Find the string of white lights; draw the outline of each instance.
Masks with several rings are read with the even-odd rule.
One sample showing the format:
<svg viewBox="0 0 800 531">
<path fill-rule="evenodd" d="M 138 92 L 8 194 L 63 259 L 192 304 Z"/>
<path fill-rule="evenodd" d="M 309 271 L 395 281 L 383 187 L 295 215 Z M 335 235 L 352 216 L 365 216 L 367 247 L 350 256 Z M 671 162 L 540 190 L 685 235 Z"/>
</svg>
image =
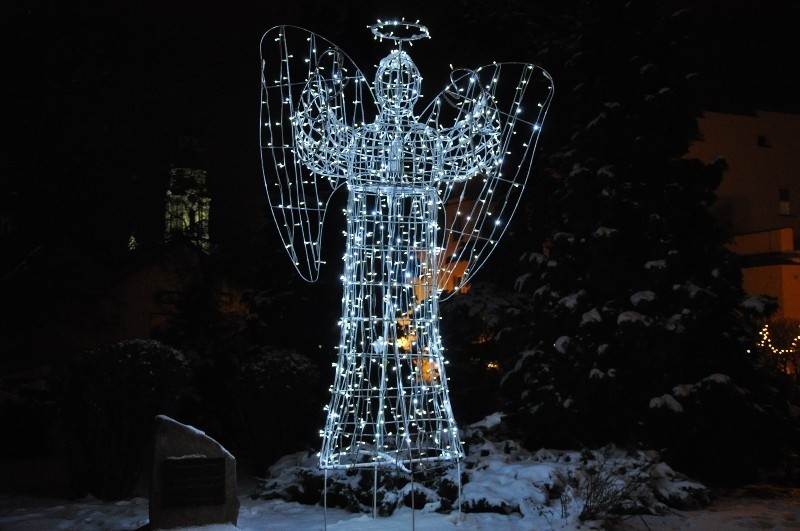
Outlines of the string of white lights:
<svg viewBox="0 0 800 531">
<path fill-rule="evenodd" d="M 380 62 L 372 85 L 343 50 L 309 31 L 289 26 L 272 27 L 262 38 L 262 74 L 261 141 L 265 186 L 284 246 L 301 275 L 309 281 L 318 278 L 324 218 L 333 193 L 345 184 L 347 193 L 341 332 L 320 456 L 321 468 L 394 468 L 408 471 L 462 458 L 463 450 L 449 398 L 445 356 L 439 331 L 439 301 L 463 287 L 487 259 L 509 224 L 530 171 L 532 156 L 552 94 L 552 79 L 539 67 L 521 63 L 497 63 L 474 70 L 452 70 L 450 84 L 418 115 L 413 111 L 421 95 L 421 75 L 405 48 L 430 34 L 422 24 L 403 21 L 381 21 L 369 27 L 376 39 L 391 41 L 396 47 Z"/>
</svg>

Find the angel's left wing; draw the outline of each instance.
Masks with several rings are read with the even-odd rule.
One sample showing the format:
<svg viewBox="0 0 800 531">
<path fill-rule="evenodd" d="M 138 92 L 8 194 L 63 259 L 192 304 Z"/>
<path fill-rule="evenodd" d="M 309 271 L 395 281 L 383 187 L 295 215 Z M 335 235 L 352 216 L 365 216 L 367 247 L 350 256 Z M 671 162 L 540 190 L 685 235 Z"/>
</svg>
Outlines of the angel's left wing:
<svg viewBox="0 0 800 531">
<path fill-rule="evenodd" d="M 300 275 L 309 282 L 318 278 L 321 261 L 320 251 L 324 219 L 332 193 L 343 184 L 347 176 L 346 145 L 354 128 L 364 122 L 364 105 L 374 105 L 369 84 L 351 59 L 338 47 L 326 39 L 307 30 L 291 26 L 278 26 L 266 31 L 261 42 L 262 75 L 261 84 L 260 140 L 263 176 L 271 209 L 284 246 Z"/>
<path fill-rule="evenodd" d="M 457 70 L 452 73 L 450 85 L 423 112 L 420 119 L 430 126 L 438 129 L 443 140 L 443 171 L 439 185 L 438 248 L 439 284 L 443 301 L 469 281 L 485 262 L 504 233 L 518 205 L 532 167 L 532 159 L 544 119 L 553 95 L 553 81 L 546 71 L 534 65 L 519 63 L 497 63 L 472 70 Z"/>
</svg>

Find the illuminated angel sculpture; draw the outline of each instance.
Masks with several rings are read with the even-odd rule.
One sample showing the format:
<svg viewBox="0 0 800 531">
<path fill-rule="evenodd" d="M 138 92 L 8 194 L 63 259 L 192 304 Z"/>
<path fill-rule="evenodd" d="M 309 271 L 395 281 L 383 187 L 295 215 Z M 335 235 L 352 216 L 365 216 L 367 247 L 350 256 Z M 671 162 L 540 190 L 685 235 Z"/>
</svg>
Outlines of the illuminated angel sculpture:
<svg viewBox="0 0 800 531">
<path fill-rule="evenodd" d="M 270 204 L 284 245 L 300 274 L 309 282 L 317 279 L 321 262 L 320 249 L 324 217 L 334 190 L 347 186 L 346 227 L 340 344 L 320 455 L 322 469 L 391 467 L 408 470 L 462 458 L 462 447 L 450 404 L 439 324 L 439 301 L 464 286 L 482 265 L 505 230 L 529 174 L 533 151 L 553 90 L 548 74 L 533 64 L 497 63 L 473 70 L 452 70 L 447 88 L 419 114 L 414 114 L 421 87 L 421 74 L 404 48 L 429 34 L 419 22 L 379 22 L 370 28 L 377 39 L 393 41 L 395 48 L 379 63 L 373 86 L 343 51 L 317 34 L 291 26 L 272 27 L 262 38 L 261 152 L 265 183 Z"/>
</svg>

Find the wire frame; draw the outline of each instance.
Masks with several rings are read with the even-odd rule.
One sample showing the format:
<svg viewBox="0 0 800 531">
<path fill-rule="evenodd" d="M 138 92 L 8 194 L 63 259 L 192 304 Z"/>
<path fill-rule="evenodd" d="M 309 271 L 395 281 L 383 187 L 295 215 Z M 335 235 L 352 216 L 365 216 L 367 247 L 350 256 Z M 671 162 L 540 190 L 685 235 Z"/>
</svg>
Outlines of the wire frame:
<svg viewBox="0 0 800 531">
<path fill-rule="evenodd" d="M 414 113 L 421 93 L 421 75 L 404 47 L 430 35 L 419 22 L 381 21 L 370 27 L 376 39 L 394 41 L 395 48 L 380 62 L 372 85 L 343 51 L 320 36 L 299 28 L 280 26 L 267 31 L 262 40 L 262 159 L 269 200 L 285 247 L 302 276 L 313 281 L 319 272 L 322 228 L 331 193 L 346 184 L 347 194 L 341 333 L 320 457 L 321 468 L 396 468 L 408 470 L 460 459 L 464 453 L 449 398 L 445 356 L 439 330 L 439 301 L 467 283 L 490 255 L 516 208 L 530 170 L 533 151 L 552 95 L 552 82 L 546 71 L 525 63 L 498 63 L 473 70 L 455 69 L 446 88 L 418 114 Z"/>
</svg>

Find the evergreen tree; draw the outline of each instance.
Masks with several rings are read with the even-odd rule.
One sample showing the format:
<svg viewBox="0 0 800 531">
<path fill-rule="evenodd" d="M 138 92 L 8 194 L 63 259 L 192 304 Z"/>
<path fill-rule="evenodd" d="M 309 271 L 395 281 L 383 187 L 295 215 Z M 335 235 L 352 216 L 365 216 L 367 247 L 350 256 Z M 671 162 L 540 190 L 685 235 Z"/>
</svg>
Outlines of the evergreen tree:
<svg viewBox="0 0 800 531">
<path fill-rule="evenodd" d="M 729 237 L 707 211 L 725 169 L 722 160 L 708 165 L 682 158 L 696 133 L 696 113 L 691 97 L 694 75 L 681 67 L 681 28 L 688 11 L 674 14 L 650 2 L 617 2 L 598 4 L 574 2 L 572 14 L 553 19 L 554 34 L 539 33 L 547 44 L 541 60 L 556 79 L 557 96 L 545 145 L 547 179 L 540 179 L 540 189 L 550 189 L 546 212 L 538 214 L 547 221 L 547 237 L 541 247 L 525 254 L 518 287 L 530 295 L 513 334 L 503 334 L 506 350 L 517 350 L 503 384 L 510 424 L 532 445 L 596 445 L 612 442 L 662 448 L 675 465 L 713 479 L 740 479 L 754 471 L 783 439 L 774 436 L 781 425 L 780 405 L 745 352 L 754 332 L 742 304 L 741 274 L 733 255 L 723 247 Z M 734 469 L 728 461 L 734 457 L 740 466 Z"/>
</svg>

